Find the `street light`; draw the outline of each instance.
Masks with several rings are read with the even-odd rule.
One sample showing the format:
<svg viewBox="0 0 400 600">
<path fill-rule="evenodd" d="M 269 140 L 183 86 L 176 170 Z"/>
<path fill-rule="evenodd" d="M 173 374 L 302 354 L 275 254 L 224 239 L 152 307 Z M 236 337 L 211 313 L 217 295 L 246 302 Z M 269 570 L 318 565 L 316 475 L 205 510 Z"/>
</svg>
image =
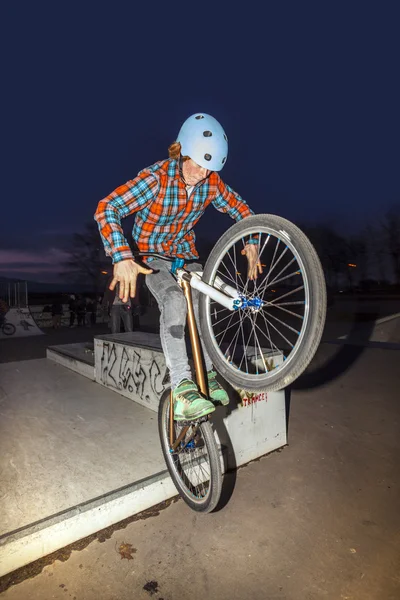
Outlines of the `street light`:
<svg viewBox="0 0 400 600">
<path fill-rule="evenodd" d="M 348 267 L 355 268 L 357 267 L 357 265 L 352 263 L 348 263 Z"/>
</svg>

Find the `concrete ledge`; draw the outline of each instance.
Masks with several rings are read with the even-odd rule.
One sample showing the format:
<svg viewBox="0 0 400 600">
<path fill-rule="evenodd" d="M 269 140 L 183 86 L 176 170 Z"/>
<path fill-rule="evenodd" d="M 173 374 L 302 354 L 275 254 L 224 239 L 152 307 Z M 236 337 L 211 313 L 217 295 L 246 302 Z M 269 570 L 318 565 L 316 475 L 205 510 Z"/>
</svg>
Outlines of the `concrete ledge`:
<svg viewBox="0 0 400 600">
<path fill-rule="evenodd" d="M 99 497 L 83 503 L 25 527 L 19 529 L 0 536 L 0 577 L 43 557 L 53 552 L 138 513 L 172 497 L 177 495 L 177 491 L 166 470 Z"/>
<path fill-rule="evenodd" d="M 72 354 L 67 352 L 66 346 L 53 346 L 46 349 L 46 358 L 55 362 L 69 369 L 94 381 L 95 379 L 95 369 L 94 364 L 92 364 L 88 361 L 85 362 L 82 358 L 74 358 Z M 77 344 L 72 344 L 69 346 L 77 346 Z"/>
</svg>

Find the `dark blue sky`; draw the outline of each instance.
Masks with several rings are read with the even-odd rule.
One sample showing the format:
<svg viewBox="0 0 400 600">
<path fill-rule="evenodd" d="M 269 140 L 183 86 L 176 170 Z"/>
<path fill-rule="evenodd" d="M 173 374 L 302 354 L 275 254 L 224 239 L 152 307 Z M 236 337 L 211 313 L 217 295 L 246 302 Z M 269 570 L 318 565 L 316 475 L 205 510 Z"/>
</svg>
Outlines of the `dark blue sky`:
<svg viewBox="0 0 400 600">
<path fill-rule="evenodd" d="M 176 137 L 182 122 L 195 111 L 206 111 L 220 120 L 229 138 L 229 157 L 221 176 L 258 212 L 277 213 L 297 223 L 327 221 L 348 233 L 378 219 L 388 208 L 399 203 L 399 161 L 400 157 L 399 10 L 398 2 L 293 2 L 263 3 L 247 2 L 234 9 L 231 2 L 182 3 L 116 2 L 103 6 L 94 2 L 41 2 L 3 2 L 0 9 L 2 70 L 2 166 L 1 173 L 3 216 L 0 223 L 0 274 L 50 279 L 58 271 L 69 236 L 91 218 L 99 200 L 146 166 L 167 157 L 167 147 Z M 210 208 L 198 227 L 198 235 L 215 239 L 232 221 Z"/>
</svg>

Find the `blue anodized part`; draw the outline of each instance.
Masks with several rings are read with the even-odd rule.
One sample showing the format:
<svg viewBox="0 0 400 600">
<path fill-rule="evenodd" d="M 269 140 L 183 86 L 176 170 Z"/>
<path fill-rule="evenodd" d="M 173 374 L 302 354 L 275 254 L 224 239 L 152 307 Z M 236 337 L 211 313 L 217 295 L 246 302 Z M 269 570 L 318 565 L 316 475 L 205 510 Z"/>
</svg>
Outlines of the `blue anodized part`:
<svg viewBox="0 0 400 600">
<path fill-rule="evenodd" d="M 240 309 L 248 308 L 252 308 L 258 310 L 263 306 L 263 302 L 260 297 L 250 298 L 249 299 L 243 296 L 240 296 L 239 298 L 235 300 L 233 304 L 235 310 Z"/>
<path fill-rule="evenodd" d="M 175 258 L 172 263 L 171 268 L 171 272 L 174 276 L 175 275 L 178 269 L 183 268 L 185 261 L 184 259 L 180 258 Z"/>
</svg>

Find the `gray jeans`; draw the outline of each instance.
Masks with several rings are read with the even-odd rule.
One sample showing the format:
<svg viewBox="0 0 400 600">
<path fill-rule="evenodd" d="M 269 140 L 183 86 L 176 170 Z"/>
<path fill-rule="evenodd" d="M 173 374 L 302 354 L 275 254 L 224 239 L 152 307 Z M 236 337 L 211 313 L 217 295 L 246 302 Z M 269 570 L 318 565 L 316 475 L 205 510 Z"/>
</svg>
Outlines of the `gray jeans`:
<svg viewBox="0 0 400 600">
<path fill-rule="evenodd" d="M 158 273 L 146 275 L 146 282 L 147 286 L 157 301 L 160 311 L 160 333 L 161 343 L 170 375 L 172 390 L 185 378 L 193 379 L 187 356 L 185 337 L 185 328 L 187 312 L 187 304 L 182 290 L 170 272 L 171 263 L 159 259 L 155 259 L 149 263 L 149 267 L 158 270 Z M 205 349 L 199 326 L 199 300 L 200 292 L 191 288 L 192 297 L 196 321 L 203 350 L 206 371 L 212 370 L 212 362 Z M 193 263 L 187 267 L 187 271 L 197 271 L 202 270 L 201 264 Z"/>
</svg>

